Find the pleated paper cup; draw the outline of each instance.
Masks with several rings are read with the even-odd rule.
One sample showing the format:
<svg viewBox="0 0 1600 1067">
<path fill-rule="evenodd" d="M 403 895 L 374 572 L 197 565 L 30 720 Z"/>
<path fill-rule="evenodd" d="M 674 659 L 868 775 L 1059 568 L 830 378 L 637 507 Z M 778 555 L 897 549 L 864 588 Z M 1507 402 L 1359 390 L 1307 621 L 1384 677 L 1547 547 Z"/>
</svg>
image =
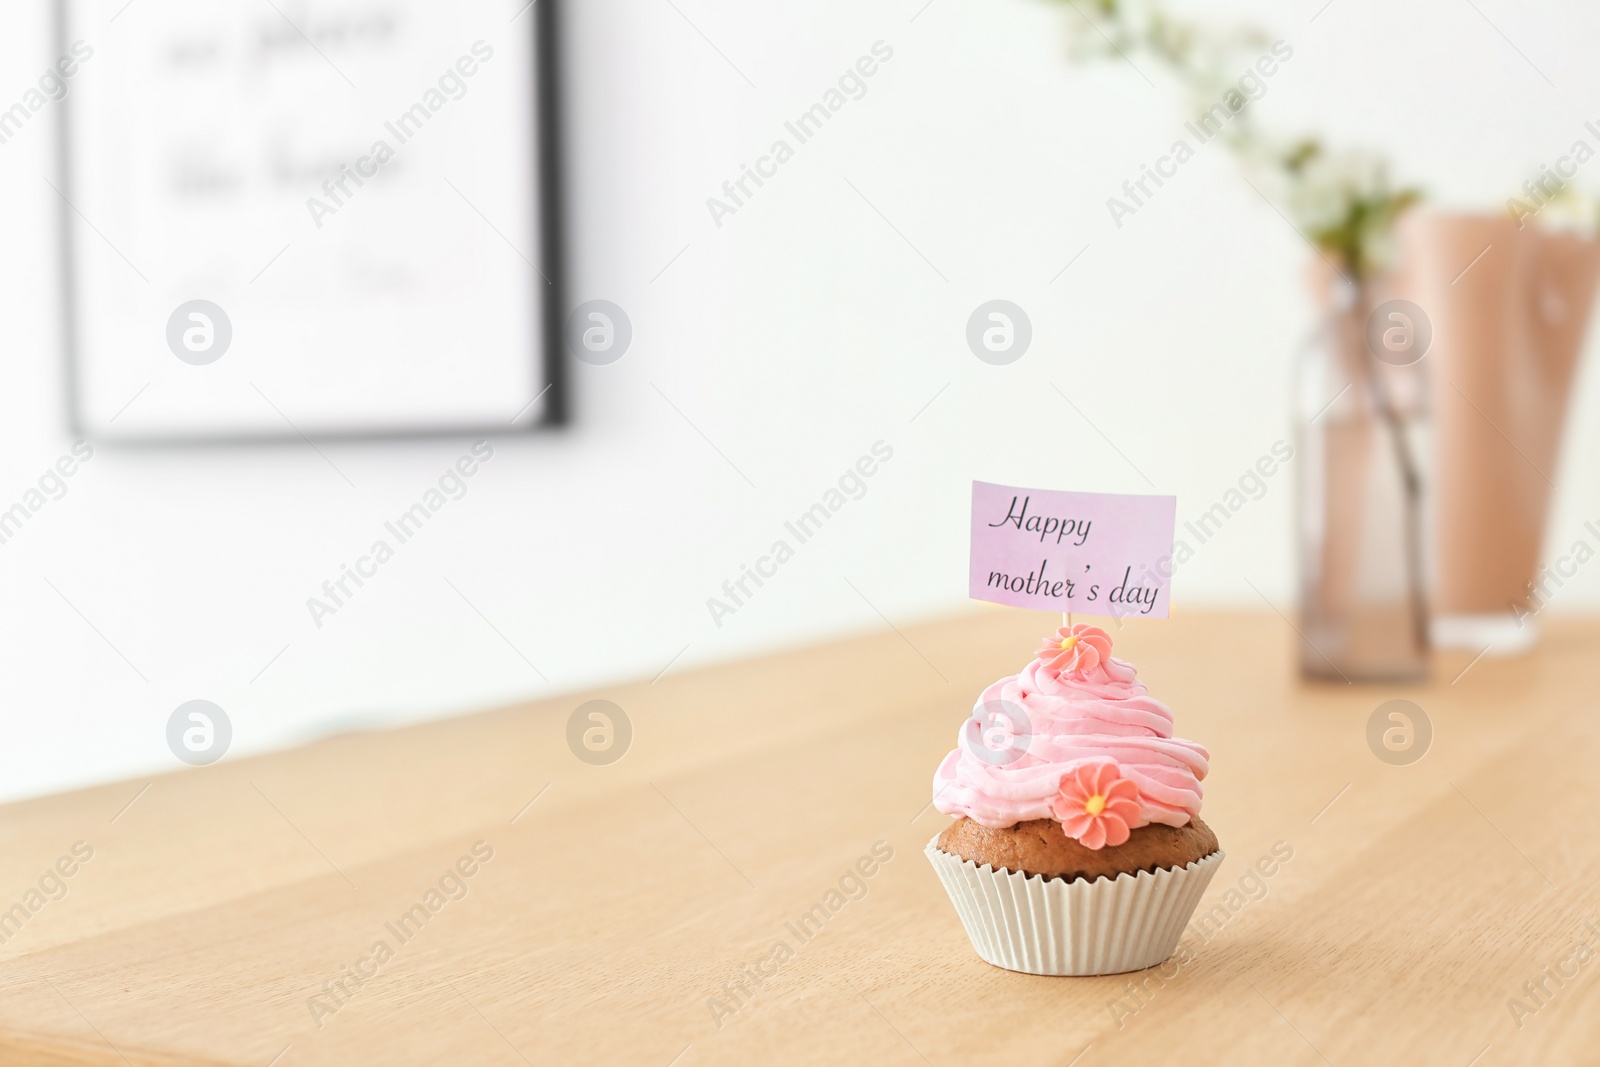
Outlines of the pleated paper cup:
<svg viewBox="0 0 1600 1067">
<path fill-rule="evenodd" d="M 1185 866 L 1095 880 L 1051 878 L 979 865 L 939 850 L 936 836 L 924 850 L 948 892 L 977 954 L 989 964 L 1029 974 L 1065 976 L 1105 975 L 1140 970 L 1162 963 L 1172 955 L 1202 895 L 1225 855 L 1221 849 Z"/>
</svg>

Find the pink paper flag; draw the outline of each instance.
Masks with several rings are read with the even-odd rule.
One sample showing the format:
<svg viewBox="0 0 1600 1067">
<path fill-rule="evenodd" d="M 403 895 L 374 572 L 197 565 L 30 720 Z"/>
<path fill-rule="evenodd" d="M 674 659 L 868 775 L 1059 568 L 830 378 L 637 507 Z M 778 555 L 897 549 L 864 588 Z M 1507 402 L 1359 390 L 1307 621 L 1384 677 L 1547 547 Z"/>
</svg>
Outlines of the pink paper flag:
<svg viewBox="0 0 1600 1067">
<path fill-rule="evenodd" d="M 969 593 L 970 597 L 1020 607 L 1105 616 L 1166 618 L 1169 613 L 1176 498 L 1171 496 L 1100 494 L 1022 489 L 975 481 L 973 485 Z"/>
</svg>

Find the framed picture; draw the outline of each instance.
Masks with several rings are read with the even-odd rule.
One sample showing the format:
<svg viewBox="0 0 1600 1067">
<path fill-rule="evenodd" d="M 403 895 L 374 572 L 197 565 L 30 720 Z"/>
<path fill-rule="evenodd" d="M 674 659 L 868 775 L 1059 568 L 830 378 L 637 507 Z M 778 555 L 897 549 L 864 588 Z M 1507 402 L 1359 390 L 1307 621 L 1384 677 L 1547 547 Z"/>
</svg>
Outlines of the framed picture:
<svg viewBox="0 0 1600 1067">
<path fill-rule="evenodd" d="M 559 351 L 561 294 L 554 0 L 525 4 L 491 0 L 384 0 L 360 7 L 330 0 L 221 4 L 211 0 L 58 0 L 56 14 L 63 116 L 56 190 L 63 233 L 64 332 L 70 417 L 75 431 L 97 441 L 136 443 L 255 441 L 501 432 L 558 425 L 566 412 Z"/>
</svg>

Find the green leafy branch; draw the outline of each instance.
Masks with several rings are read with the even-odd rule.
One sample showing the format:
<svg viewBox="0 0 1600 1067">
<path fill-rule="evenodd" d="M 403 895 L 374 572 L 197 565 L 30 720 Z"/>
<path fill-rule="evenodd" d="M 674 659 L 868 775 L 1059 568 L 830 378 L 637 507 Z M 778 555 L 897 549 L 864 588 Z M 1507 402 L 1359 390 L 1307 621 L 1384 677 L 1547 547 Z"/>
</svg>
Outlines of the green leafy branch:
<svg viewBox="0 0 1600 1067">
<path fill-rule="evenodd" d="M 1423 198 L 1419 187 L 1395 184 L 1386 161 L 1365 152 L 1329 149 L 1318 136 L 1278 139 L 1260 130 L 1249 101 L 1242 100 L 1220 137 L 1248 169 L 1260 176 L 1302 232 L 1352 280 L 1361 281 L 1382 272 L 1393 260 L 1395 226 L 1401 216 Z M 1157 61 L 1187 92 L 1197 115 L 1238 94 L 1239 71 L 1249 68 L 1270 39 L 1254 27 L 1215 27 L 1173 16 L 1164 0 L 1055 0 L 1071 8 L 1075 16 L 1069 23 L 1069 54 L 1081 60 L 1123 60 L 1142 73 L 1141 59 Z"/>
</svg>

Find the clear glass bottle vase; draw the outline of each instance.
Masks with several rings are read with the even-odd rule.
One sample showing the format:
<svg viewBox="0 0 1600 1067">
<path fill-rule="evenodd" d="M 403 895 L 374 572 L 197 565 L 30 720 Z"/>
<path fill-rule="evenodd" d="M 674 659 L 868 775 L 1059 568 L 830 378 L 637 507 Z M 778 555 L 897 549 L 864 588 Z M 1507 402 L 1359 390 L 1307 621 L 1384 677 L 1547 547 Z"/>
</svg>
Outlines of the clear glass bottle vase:
<svg viewBox="0 0 1600 1067">
<path fill-rule="evenodd" d="M 1427 674 L 1429 655 L 1426 464 L 1430 434 L 1426 372 L 1427 320 L 1412 304 L 1383 298 L 1382 284 L 1334 279 L 1325 283 L 1325 316 L 1302 356 L 1296 377 L 1301 674 L 1347 682 L 1414 679 Z"/>
</svg>

